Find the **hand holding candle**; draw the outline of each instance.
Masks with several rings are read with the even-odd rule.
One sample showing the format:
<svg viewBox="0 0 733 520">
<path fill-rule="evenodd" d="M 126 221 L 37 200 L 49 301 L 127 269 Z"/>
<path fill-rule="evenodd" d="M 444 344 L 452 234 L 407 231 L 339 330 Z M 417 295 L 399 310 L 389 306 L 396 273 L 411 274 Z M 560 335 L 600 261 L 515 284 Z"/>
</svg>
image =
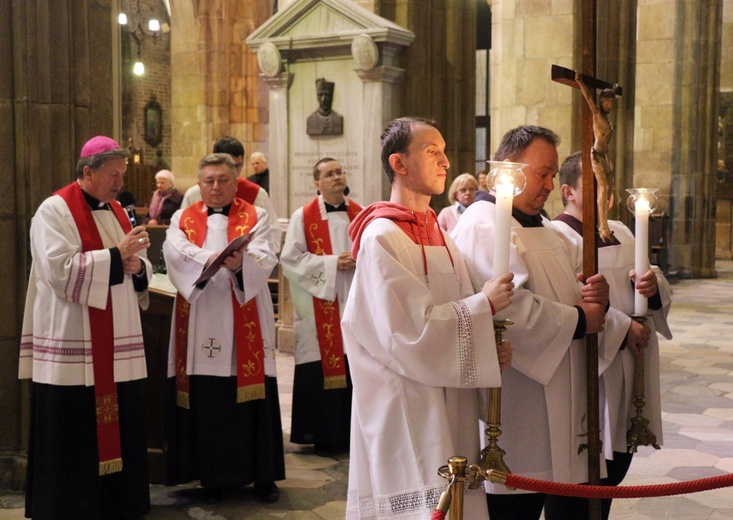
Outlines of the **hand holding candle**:
<svg viewBox="0 0 733 520">
<path fill-rule="evenodd" d="M 649 216 L 656 208 L 656 204 L 657 200 L 655 195 L 656 189 L 641 188 L 625 190 L 631 194 L 627 202 L 628 209 L 634 213 L 635 219 L 635 262 L 634 269 L 637 277 L 641 276 L 648 271 L 649 267 L 648 255 L 649 237 Z M 648 299 L 635 290 L 634 313 L 640 316 L 646 315 L 648 308 Z"/>
</svg>

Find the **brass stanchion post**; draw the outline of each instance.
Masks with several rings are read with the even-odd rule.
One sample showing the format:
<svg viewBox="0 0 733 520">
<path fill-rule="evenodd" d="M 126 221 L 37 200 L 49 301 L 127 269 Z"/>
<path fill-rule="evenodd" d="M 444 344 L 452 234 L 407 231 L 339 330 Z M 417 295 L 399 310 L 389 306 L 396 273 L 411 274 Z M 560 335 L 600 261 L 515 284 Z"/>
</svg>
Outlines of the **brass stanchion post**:
<svg viewBox="0 0 733 520">
<path fill-rule="evenodd" d="M 449 513 L 451 520 L 463 520 L 464 500 L 464 491 L 466 476 L 467 458 L 460 456 L 454 456 L 448 460 L 450 471 L 455 478 L 451 487 L 451 500 Z"/>
</svg>

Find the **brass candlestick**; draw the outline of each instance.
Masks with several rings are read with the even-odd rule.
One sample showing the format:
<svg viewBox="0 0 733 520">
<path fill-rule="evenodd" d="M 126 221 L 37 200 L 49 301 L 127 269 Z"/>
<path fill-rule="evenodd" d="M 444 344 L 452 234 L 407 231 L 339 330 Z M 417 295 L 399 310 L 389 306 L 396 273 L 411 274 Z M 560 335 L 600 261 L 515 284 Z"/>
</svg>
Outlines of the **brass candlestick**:
<svg viewBox="0 0 733 520">
<path fill-rule="evenodd" d="M 502 457 L 507 453 L 498 446 L 498 438 L 501 434 L 501 387 L 489 388 L 489 396 L 487 426 L 485 432 L 488 438 L 487 444 L 481 451 L 481 460 L 478 466 L 483 471 L 493 470 L 508 474 L 510 471 Z M 494 320 L 495 341 L 497 345 L 501 344 L 503 340 L 503 334 L 508 326 L 514 323 L 508 319 Z M 481 484 L 481 479 L 475 479 L 469 487 L 476 490 Z"/>
<path fill-rule="evenodd" d="M 639 346 L 639 353 L 636 359 L 634 384 L 635 394 L 634 405 L 636 409 L 636 414 L 631 420 L 631 426 L 627 432 L 628 453 L 635 453 L 639 445 L 647 446 L 651 445 L 656 449 L 661 449 L 657 443 L 656 436 L 649 427 L 649 420 L 643 416 L 643 409 L 645 405 L 645 363 L 644 346 Z M 646 323 L 646 316 L 642 315 L 632 315 L 631 318 L 642 324 Z"/>
</svg>

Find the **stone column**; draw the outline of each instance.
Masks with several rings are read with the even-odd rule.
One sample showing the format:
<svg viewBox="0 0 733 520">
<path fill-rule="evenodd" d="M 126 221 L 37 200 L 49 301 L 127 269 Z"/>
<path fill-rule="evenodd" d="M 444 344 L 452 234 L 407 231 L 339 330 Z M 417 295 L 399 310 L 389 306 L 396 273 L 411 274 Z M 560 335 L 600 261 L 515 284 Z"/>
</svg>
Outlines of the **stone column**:
<svg viewBox="0 0 733 520">
<path fill-rule="evenodd" d="M 268 159 L 268 165 L 271 171 L 270 180 L 270 191 L 272 203 L 282 223 L 281 227 L 284 234 L 287 228 L 286 223 L 290 216 L 288 212 L 289 168 L 288 139 L 288 90 L 293 80 L 293 74 L 283 73 L 268 77 L 264 70 L 265 82 L 269 89 L 269 145 L 270 155 Z M 278 319 L 276 325 L 276 340 L 277 348 L 282 352 L 294 352 L 293 307 L 289 284 L 280 267 L 278 271 Z M 281 64 L 278 60 L 278 71 Z"/>
<path fill-rule="evenodd" d="M 264 78 L 269 90 L 269 149 L 268 166 L 271 172 L 270 179 L 270 192 L 273 205 L 279 218 L 289 219 L 287 200 L 288 202 L 289 178 L 288 140 L 288 90 L 293 80 L 293 74 L 287 73 L 282 73 L 275 76 Z"/>
<path fill-rule="evenodd" d="M 28 235 L 31 219 L 40 203 L 56 190 L 72 181 L 79 152 L 84 142 L 94 135 L 102 134 L 114 137 L 113 100 L 113 57 L 110 51 L 114 39 L 112 7 L 109 1 L 91 0 L 68 2 L 39 0 L 32 2 L 0 2 L 0 61 L 3 65 L 0 81 L 0 152 L 4 160 L 0 162 L 0 246 L 3 250 L 0 266 L 0 281 L 6 300 L 0 319 L 0 459 L 0 489 L 23 490 L 25 483 L 25 467 L 29 422 L 28 382 L 18 382 L 18 360 L 22 321 L 30 263 Z"/>
<path fill-rule="evenodd" d="M 625 189 L 634 187 L 634 156 L 632 152 L 634 145 L 634 113 L 636 108 L 634 83 L 636 75 L 637 0 L 599 0 L 597 7 L 597 55 L 596 76 L 612 83 L 618 83 L 623 89 L 623 94 L 617 101 L 611 117 L 614 124 L 614 134 L 611 150 L 613 157 L 615 184 L 615 202 L 611 212 L 610 218 L 618 219 L 633 227 L 631 223 L 633 215 L 626 208 L 627 193 Z M 578 101 L 582 100 L 578 92 Z M 580 119 L 578 110 L 578 124 Z"/>
<path fill-rule="evenodd" d="M 672 266 L 678 266 L 680 277 L 715 277 L 715 199 L 717 156 L 718 94 L 720 72 L 720 55 L 722 23 L 722 0 L 701 0 L 697 2 L 676 2 L 675 74 L 673 110 L 672 172 L 672 193 L 670 203 L 672 221 L 670 259 Z"/>
<path fill-rule="evenodd" d="M 395 99 L 398 93 L 398 82 L 404 73 L 404 69 L 387 66 L 382 66 L 367 70 L 355 70 L 364 83 L 363 115 L 364 135 L 371 137 L 364 146 L 363 163 L 363 185 L 361 189 L 363 201 L 389 200 L 389 184 L 385 175 L 379 175 L 383 170 L 381 162 L 381 148 L 378 138 L 394 113 L 394 108 Z"/>
</svg>

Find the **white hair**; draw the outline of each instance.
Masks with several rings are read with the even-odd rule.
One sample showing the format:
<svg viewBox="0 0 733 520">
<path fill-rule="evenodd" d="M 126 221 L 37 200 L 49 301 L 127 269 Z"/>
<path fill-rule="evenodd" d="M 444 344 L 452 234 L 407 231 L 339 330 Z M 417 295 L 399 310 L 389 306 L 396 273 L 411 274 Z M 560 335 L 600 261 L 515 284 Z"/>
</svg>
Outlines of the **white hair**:
<svg viewBox="0 0 733 520">
<path fill-rule="evenodd" d="M 175 182 L 175 177 L 173 173 L 169 170 L 164 169 L 157 172 L 154 179 L 158 180 L 162 178 L 167 179 L 171 184 L 171 186 L 173 186 Z"/>
</svg>

